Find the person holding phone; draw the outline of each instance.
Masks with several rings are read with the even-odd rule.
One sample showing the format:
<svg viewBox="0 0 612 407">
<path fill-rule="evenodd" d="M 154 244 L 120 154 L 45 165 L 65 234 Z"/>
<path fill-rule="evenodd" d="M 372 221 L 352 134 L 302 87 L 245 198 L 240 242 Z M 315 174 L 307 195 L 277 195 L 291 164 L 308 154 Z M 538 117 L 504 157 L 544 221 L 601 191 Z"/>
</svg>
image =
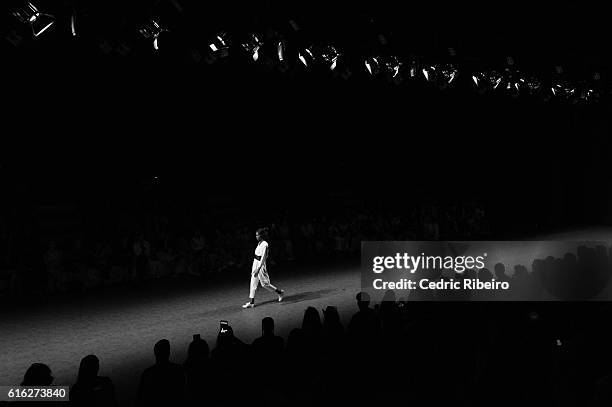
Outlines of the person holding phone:
<svg viewBox="0 0 612 407">
<path fill-rule="evenodd" d="M 250 286 L 249 302 L 243 305 L 242 308 L 253 308 L 255 305 L 255 294 L 259 284 L 267 290 L 275 292 L 278 296 L 278 302 L 282 301 L 284 292 L 284 290 L 279 289 L 270 283 L 270 279 L 267 270 L 266 262 L 268 257 L 269 247 L 267 240 L 268 236 L 268 228 L 261 228 L 256 231 L 256 237 L 258 244 L 255 250 L 254 258 L 252 266 Z"/>
</svg>

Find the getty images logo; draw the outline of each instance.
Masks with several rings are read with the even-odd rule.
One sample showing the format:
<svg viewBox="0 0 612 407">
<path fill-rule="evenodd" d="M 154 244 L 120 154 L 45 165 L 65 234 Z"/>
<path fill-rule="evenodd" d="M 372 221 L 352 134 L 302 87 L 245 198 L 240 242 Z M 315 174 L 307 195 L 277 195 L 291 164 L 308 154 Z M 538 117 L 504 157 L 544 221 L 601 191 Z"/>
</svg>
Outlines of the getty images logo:
<svg viewBox="0 0 612 407">
<path fill-rule="evenodd" d="M 487 253 L 477 256 L 428 256 L 423 253 L 416 256 L 405 253 L 397 253 L 393 256 L 375 256 L 372 260 L 372 272 L 379 274 L 386 270 L 405 270 L 414 273 L 419 269 L 424 270 L 432 269 L 437 270 L 452 270 L 458 273 L 461 273 L 468 269 L 482 270 L 485 266 L 485 261 Z"/>
</svg>

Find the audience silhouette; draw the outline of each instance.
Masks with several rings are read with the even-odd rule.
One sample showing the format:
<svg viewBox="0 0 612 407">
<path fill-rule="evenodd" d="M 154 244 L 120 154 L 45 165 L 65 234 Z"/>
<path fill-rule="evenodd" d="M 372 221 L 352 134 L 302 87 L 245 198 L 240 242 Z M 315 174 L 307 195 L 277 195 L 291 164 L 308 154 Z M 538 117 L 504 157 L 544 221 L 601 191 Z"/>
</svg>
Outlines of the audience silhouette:
<svg viewBox="0 0 612 407">
<path fill-rule="evenodd" d="M 267 360 L 272 363 L 266 364 L 266 366 L 272 366 L 276 369 L 284 351 L 284 339 L 281 337 L 274 334 L 274 319 L 270 317 L 266 317 L 262 319 L 262 336 L 254 340 L 252 344 L 252 348 L 253 354 L 257 361 L 258 362 L 264 362 Z"/>
<path fill-rule="evenodd" d="M 141 376 L 137 397 L 137 403 L 142 406 L 183 404 L 183 397 L 185 385 L 185 376 L 183 367 L 175 363 L 170 362 L 170 342 L 163 338 L 154 345 L 154 352 L 156 363 L 152 366 L 144 370 Z"/>
<path fill-rule="evenodd" d="M 52 376 L 51 369 L 47 365 L 40 363 L 33 363 L 27 370 L 22 381 L 21 386 L 50 386 L 55 378 Z"/>
<path fill-rule="evenodd" d="M 88 355 L 81 360 L 78 374 L 77 381 L 70 389 L 70 400 L 73 406 L 117 406 L 113 382 L 107 377 L 102 377 L 98 376 L 99 368 L 99 359 L 94 355 Z"/>
<path fill-rule="evenodd" d="M 210 353 L 208 344 L 205 340 L 201 339 L 200 335 L 195 335 L 188 348 L 188 355 L 183 365 L 185 376 L 187 404 L 193 406 L 202 404 L 207 400 L 206 396 L 207 392 L 210 388 L 210 377 L 211 373 L 210 366 Z"/>
</svg>

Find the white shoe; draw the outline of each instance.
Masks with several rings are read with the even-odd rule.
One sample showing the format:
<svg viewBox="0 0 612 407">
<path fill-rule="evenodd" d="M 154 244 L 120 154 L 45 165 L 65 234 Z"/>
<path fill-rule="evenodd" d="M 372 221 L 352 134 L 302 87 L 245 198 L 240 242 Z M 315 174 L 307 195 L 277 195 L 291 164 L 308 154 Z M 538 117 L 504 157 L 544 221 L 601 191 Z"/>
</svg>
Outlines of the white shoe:
<svg viewBox="0 0 612 407">
<path fill-rule="evenodd" d="M 282 302 L 282 301 L 284 297 L 284 292 L 285 292 L 284 290 L 280 290 L 280 294 L 278 294 L 278 302 Z"/>
<path fill-rule="evenodd" d="M 248 302 L 242 306 L 243 309 L 252 308 L 254 308 L 255 304 L 250 302 Z"/>
</svg>

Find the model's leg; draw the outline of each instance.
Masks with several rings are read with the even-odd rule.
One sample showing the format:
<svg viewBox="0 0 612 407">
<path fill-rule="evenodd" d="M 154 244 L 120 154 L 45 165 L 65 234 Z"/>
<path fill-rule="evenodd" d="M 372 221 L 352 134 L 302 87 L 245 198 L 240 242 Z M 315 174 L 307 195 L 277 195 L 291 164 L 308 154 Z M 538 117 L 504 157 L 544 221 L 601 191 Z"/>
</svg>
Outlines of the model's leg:
<svg viewBox="0 0 612 407">
<path fill-rule="evenodd" d="M 258 287 L 259 282 L 259 278 L 257 276 L 251 275 L 250 286 L 250 292 L 249 297 L 252 303 L 253 302 L 254 302 L 256 291 Z"/>
<path fill-rule="evenodd" d="M 249 302 L 243 305 L 243 308 L 250 308 L 254 307 L 254 303 L 256 291 L 259 283 L 259 279 L 258 277 L 251 274 L 250 287 L 249 298 Z"/>
<path fill-rule="evenodd" d="M 270 283 L 270 280 L 267 271 L 263 270 L 261 272 L 260 270 L 259 280 L 262 286 L 263 287 L 268 290 L 271 291 L 275 292 L 279 297 L 279 301 L 282 301 L 284 291 L 280 289 L 279 289 Z"/>
</svg>

